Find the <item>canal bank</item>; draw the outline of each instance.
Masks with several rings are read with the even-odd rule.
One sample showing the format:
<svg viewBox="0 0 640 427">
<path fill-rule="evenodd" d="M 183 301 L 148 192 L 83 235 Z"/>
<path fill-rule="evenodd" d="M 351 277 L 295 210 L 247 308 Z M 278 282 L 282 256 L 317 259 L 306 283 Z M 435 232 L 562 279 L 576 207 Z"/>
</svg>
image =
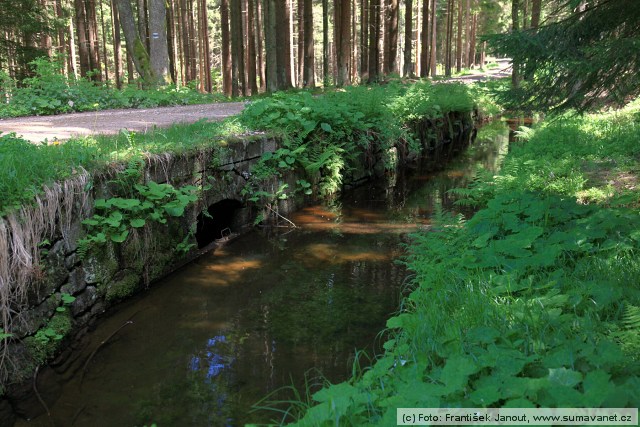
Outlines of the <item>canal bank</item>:
<svg viewBox="0 0 640 427">
<path fill-rule="evenodd" d="M 141 425 L 156 422 L 160 425 L 241 425 L 245 422 L 266 422 L 275 415 L 262 412 L 250 413 L 251 405 L 278 388 L 294 384 L 302 392 L 306 371 L 315 390 L 320 373 L 332 383 L 349 377 L 356 349 L 363 349 L 361 364 L 368 365 L 367 358 L 380 351 L 377 333 L 397 307 L 406 272 L 396 261 L 402 255 L 408 234 L 420 227 L 427 227 L 438 208 L 455 209 L 446 190 L 466 184 L 480 163 L 493 168 L 506 146 L 506 129 L 496 141 L 479 140 L 442 171 L 411 169 L 350 191 L 330 204 L 307 206 L 287 216 L 297 225 L 296 229 L 269 228 L 243 235 L 226 246 L 209 253 L 109 312 L 84 339 L 78 342 L 72 357 L 40 372 L 38 386 L 44 400 L 50 399 L 50 411 L 57 426 L 75 419 L 76 425 Z M 21 408 L 42 413 L 42 405 L 35 399 Z M 44 413 L 37 420 L 19 425 L 48 425 L 49 419 Z M 286 392 L 278 398 L 292 398 Z"/>
</svg>

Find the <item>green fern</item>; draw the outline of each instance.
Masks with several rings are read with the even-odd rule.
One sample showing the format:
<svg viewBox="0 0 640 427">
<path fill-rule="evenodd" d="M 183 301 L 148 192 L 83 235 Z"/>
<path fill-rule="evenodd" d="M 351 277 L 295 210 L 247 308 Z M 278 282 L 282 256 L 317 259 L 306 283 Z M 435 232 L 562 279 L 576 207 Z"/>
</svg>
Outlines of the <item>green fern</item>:
<svg viewBox="0 0 640 427">
<path fill-rule="evenodd" d="M 624 314 L 622 318 L 622 322 L 626 330 L 634 332 L 640 335 L 640 308 L 627 303 Z"/>
<path fill-rule="evenodd" d="M 622 328 L 614 334 L 615 339 L 619 342 L 624 352 L 634 360 L 638 360 L 640 353 L 640 307 L 629 304 L 627 304 L 621 319 Z"/>
</svg>

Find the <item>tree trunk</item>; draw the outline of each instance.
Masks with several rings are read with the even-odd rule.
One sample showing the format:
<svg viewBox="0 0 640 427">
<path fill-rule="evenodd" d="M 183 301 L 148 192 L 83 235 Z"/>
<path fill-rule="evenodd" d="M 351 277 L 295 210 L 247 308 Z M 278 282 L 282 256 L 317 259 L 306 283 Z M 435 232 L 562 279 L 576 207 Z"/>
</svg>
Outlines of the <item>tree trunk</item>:
<svg viewBox="0 0 640 427">
<path fill-rule="evenodd" d="M 462 29 L 463 20 L 462 19 L 463 13 L 462 4 L 462 0 L 457 0 L 458 9 L 457 20 L 457 27 L 456 50 L 456 72 L 460 73 L 462 69 L 463 48 L 463 42 L 462 38 L 463 34 Z"/>
<path fill-rule="evenodd" d="M 195 76 L 191 75 L 191 69 L 190 65 L 192 56 L 190 38 L 189 27 L 189 13 L 188 2 L 191 0 L 178 0 L 180 3 L 180 14 L 182 47 L 183 85 L 193 80 Z"/>
<path fill-rule="evenodd" d="M 429 63 L 431 71 L 431 77 L 435 77 L 437 73 L 437 13 L 436 15 L 437 7 L 437 0 L 432 0 L 431 11 L 431 37 L 430 58 Z"/>
<path fill-rule="evenodd" d="M 360 81 L 364 82 L 368 80 L 368 56 L 369 48 L 368 50 L 369 30 L 369 5 L 368 0 L 360 0 L 361 28 L 360 43 L 361 41 L 360 72 Z"/>
<path fill-rule="evenodd" d="M 351 0 L 351 19 L 350 38 L 351 42 L 350 57 L 350 81 L 353 82 L 357 81 L 358 75 L 359 33 L 357 29 L 358 24 L 357 17 L 357 7 L 356 0 Z"/>
<path fill-rule="evenodd" d="M 413 16 L 412 18 L 413 7 L 412 0 L 405 0 L 405 29 L 404 52 L 404 61 L 403 76 L 407 77 L 411 75 L 413 67 L 412 60 L 412 37 L 413 31 L 412 24 Z"/>
<path fill-rule="evenodd" d="M 477 23 L 477 13 L 473 13 L 472 17 L 471 32 L 470 44 L 469 53 L 469 66 L 473 67 L 476 63 L 476 45 Z M 481 64 L 481 66 L 484 67 L 484 55 Z M 483 44 L 483 50 L 485 45 Z M 484 54 L 484 50 L 483 53 Z"/>
<path fill-rule="evenodd" d="M 188 0 L 188 14 L 189 36 L 189 40 L 190 48 L 189 46 L 190 56 L 189 60 L 190 74 L 193 80 L 195 80 L 197 75 L 197 55 L 198 51 L 197 46 L 197 36 L 195 27 L 195 23 L 193 5 L 193 0 Z"/>
<path fill-rule="evenodd" d="M 133 56 L 128 54 L 128 48 L 127 50 L 126 60 L 127 66 L 127 80 L 128 84 L 133 84 L 135 81 L 135 67 L 132 58 Z M 125 44 L 126 46 L 126 41 Z"/>
<path fill-rule="evenodd" d="M 53 43 L 51 35 L 48 30 L 43 30 L 40 34 L 41 49 L 46 52 L 49 58 L 53 57 Z M 42 17 L 45 26 L 51 26 L 50 17 L 49 13 L 44 13 Z M 41 0 L 40 4 L 43 11 L 46 11 L 48 7 L 47 4 L 47 0 Z"/>
<path fill-rule="evenodd" d="M 141 77 L 145 86 L 152 85 L 155 83 L 151 68 L 149 55 L 136 29 L 132 8 L 129 0 L 116 0 L 116 3 L 125 39 L 127 49 L 127 53 L 132 61 L 138 73 Z"/>
<path fill-rule="evenodd" d="M 452 51 L 453 29 L 454 0 L 448 0 L 447 5 L 447 25 L 446 30 L 445 53 L 445 76 L 449 77 L 452 73 Z"/>
<path fill-rule="evenodd" d="M 148 15 L 148 10 L 146 0 L 137 0 L 136 5 L 137 3 L 138 28 L 138 32 L 141 40 L 149 52 L 149 38 Z"/>
<path fill-rule="evenodd" d="M 387 17 L 385 28 L 385 65 L 384 70 L 385 74 L 398 73 L 397 60 L 398 28 L 398 0 L 388 0 Z"/>
<path fill-rule="evenodd" d="M 369 83 L 377 82 L 379 77 L 380 60 L 379 56 L 380 54 L 379 46 L 381 17 L 380 10 L 380 0 L 371 0 L 369 11 L 369 22 L 370 26 L 369 35 Z"/>
<path fill-rule="evenodd" d="M 208 19 L 207 0 L 201 0 L 199 6 L 201 29 L 201 46 L 203 62 L 204 76 L 204 92 L 211 93 L 213 87 L 211 73 L 211 56 L 209 38 Z"/>
<path fill-rule="evenodd" d="M 153 76 L 156 80 L 156 84 L 164 85 L 168 83 L 169 64 L 168 51 L 166 21 L 166 8 L 164 0 L 149 0 L 149 6 L 150 58 L 151 71 Z"/>
<path fill-rule="evenodd" d="M 429 24 L 429 2 L 432 0 L 423 0 L 422 19 L 421 42 L 420 67 L 420 77 L 427 77 L 429 74 L 429 43 L 430 39 Z"/>
<path fill-rule="evenodd" d="M 69 31 L 67 39 L 68 41 L 66 48 L 67 48 L 68 62 L 69 75 L 72 75 L 75 80 L 78 76 L 76 50 L 75 33 L 73 24 L 74 20 L 69 18 L 68 31 Z"/>
<path fill-rule="evenodd" d="M 512 31 L 516 33 L 519 29 L 519 0 L 512 0 Z M 512 84 L 513 88 L 518 88 L 520 83 L 519 64 L 515 59 L 512 63 Z"/>
<path fill-rule="evenodd" d="M 120 23 L 115 4 L 115 0 L 111 0 L 111 10 L 113 38 L 114 54 L 115 82 L 118 89 L 122 88 L 123 79 L 122 56 L 121 42 L 120 29 Z"/>
<path fill-rule="evenodd" d="M 294 24 L 295 20 L 293 10 L 294 12 L 294 7 L 293 0 L 286 0 L 286 10 L 289 24 L 288 27 L 288 41 L 286 45 L 288 50 L 289 66 L 289 73 L 290 85 L 294 87 L 297 85 L 296 78 L 296 71 L 294 51 Z"/>
<path fill-rule="evenodd" d="M 304 33 L 305 29 L 304 16 L 304 0 L 298 0 L 297 7 L 297 23 L 298 27 L 297 36 L 297 52 L 296 75 L 298 84 L 296 85 L 301 87 L 304 86 L 304 66 L 305 56 L 304 52 L 305 48 L 305 42 Z"/>
<path fill-rule="evenodd" d="M 178 75 L 177 68 L 178 70 L 177 47 L 177 40 L 175 24 L 176 20 L 175 9 L 175 4 L 174 0 L 168 0 L 167 7 L 167 39 L 169 54 L 169 71 L 173 84 L 178 84 Z"/>
<path fill-rule="evenodd" d="M 471 41 L 472 16 L 470 10 L 470 6 L 471 0 L 465 0 L 465 19 L 464 17 L 465 25 L 465 38 L 463 50 L 463 65 L 467 67 L 472 67 L 472 61 L 470 61 L 470 45 L 471 47 L 470 39 Z"/>
<path fill-rule="evenodd" d="M 264 15 L 265 37 L 266 65 L 266 90 L 269 92 L 274 92 L 278 90 L 277 61 L 278 60 L 276 40 L 276 0 L 264 0 Z"/>
<path fill-rule="evenodd" d="M 66 44 L 65 39 L 64 28 L 60 25 L 57 30 L 57 41 L 58 45 L 56 49 L 58 54 L 65 54 L 65 48 Z M 62 7 L 61 0 L 55 0 L 56 18 L 62 21 L 65 19 L 64 12 Z M 68 76 L 71 67 L 65 66 L 64 69 L 64 74 Z M 67 65 L 70 58 L 66 58 Z"/>
<path fill-rule="evenodd" d="M 541 0 L 532 0 L 531 17 L 531 28 L 537 29 L 539 27 L 541 11 Z"/>
<path fill-rule="evenodd" d="M 97 81 L 102 81 L 102 69 L 100 56 L 98 28 L 97 19 L 95 0 L 86 0 L 86 13 L 89 47 L 89 51 L 91 66 L 91 70 L 95 72 L 92 76 L 92 80 Z"/>
<path fill-rule="evenodd" d="M 101 0 L 100 3 L 100 19 L 102 35 L 102 52 L 103 54 L 102 61 L 104 65 L 104 80 L 109 86 L 109 71 L 107 53 L 106 29 L 105 25 L 104 16 L 104 10 L 103 5 Z"/>
<path fill-rule="evenodd" d="M 247 66 L 248 88 L 250 95 L 256 95 L 258 91 L 256 75 L 256 58 L 255 35 L 254 0 L 248 0 L 247 3 L 247 45 L 248 57 Z"/>
<path fill-rule="evenodd" d="M 260 90 L 264 92 L 266 89 L 265 62 L 263 52 L 263 33 L 264 35 L 263 26 L 263 11 L 262 4 L 263 0 L 254 0 L 256 5 L 256 15 L 255 13 L 256 20 L 256 37 L 258 69 L 260 80 Z"/>
<path fill-rule="evenodd" d="M 421 59 L 422 51 L 420 31 L 422 30 L 421 11 L 420 6 L 421 0 L 415 0 L 415 8 L 414 12 L 415 20 L 413 40 L 416 42 L 414 47 L 415 51 L 414 72 L 413 70 L 414 75 L 419 76 L 421 75 Z"/>
<path fill-rule="evenodd" d="M 288 89 L 292 87 L 291 80 L 290 44 L 289 18 L 289 14 L 287 6 L 287 0 L 276 0 L 275 5 L 276 23 L 276 44 L 277 48 L 276 53 L 277 60 L 276 65 L 278 86 L 278 90 Z"/>
<path fill-rule="evenodd" d="M 80 68 L 80 75 L 85 78 L 91 69 L 91 63 L 89 51 L 89 44 L 86 20 L 86 13 L 84 0 L 74 0 L 74 6 L 76 14 L 76 19 L 77 41 L 79 58 Z"/>
<path fill-rule="evenodd" d="M 242 14 L 242 3 L 238 0 L 231 0 L 230 8 L 231 16 L 231 45 L 232 67 L 232 96 L 245 95 L 246 91 L 244 76 L 244 50 L 243 37 Z"/>
<path fill-rule="evenodd" d="M 329 51 L 328 20 L 328 16 L 329 12 L 328 7 L 328 0 L 322 0 L 323 20 L 323 84 L 325 87 L 329 85 L 329 57 L 330 49 Z"/>
<path fill-rule="evenodd" d="M 221 26 L 221 40 L 222 44 L 221 49 L 222 53 L 222 68 L 223 92 L 225 96 L 230 97 L 233 95 L 232 90 L 232 76 L 230 40 L 229 25 L 229 0 L 221 0 L 220 6 Z"/>
<path fill-rule="evenodd" d="M 303 0 L 304 22 L 304 70 L 303 83 L 304 87 L 315 88 L 315 57 L 314 48 L 313 25 L 313 4 L 312 0 Z"/>
<path fill-rule="evenodd" d="M 351 45 L 351 0 L 339 0 L 335 5 L 335 12 L 336 38 L 335 42 L 337 66 L 337 76 L 336 85 L 340 87 L 346 85 L 350 85 L 351 83 L 349 68 Z"/>
</svg>

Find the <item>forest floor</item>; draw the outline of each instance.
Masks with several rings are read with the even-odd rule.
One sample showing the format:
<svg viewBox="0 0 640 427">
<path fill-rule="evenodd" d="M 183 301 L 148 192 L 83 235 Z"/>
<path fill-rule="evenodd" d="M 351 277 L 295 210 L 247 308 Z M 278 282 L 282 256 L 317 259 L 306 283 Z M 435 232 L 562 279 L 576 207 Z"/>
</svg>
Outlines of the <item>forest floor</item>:
<svg viewBox="0 0 640 427">
<path fill-rule="evenodd" d="M 200 120 L 217 121 L 240 113 L 244 109 L 245 102 L 225 102 L 221 103 L 141 109 L 129 109 L 107 110 L 51 116 L 35 116 L 10 119 L 0 119 L 0 134 L 15 132 L 18 136 L 35 143 L 49 143 L 66 140 L 78 136 L 83 136 L 95 134 L 116 134 L 123 129 L 138 132 L 145 132 L 156 127 L 162 128 L 181 123 L 193 123 Z M 458 76 L 438 82 L 454 81 L 468 83 L 489 79 L 506 77 L 510 75 L 510 64 L 508 59 L 501 59 L 497 61 L 499 66 L 485 71 L 472 70 L 472 74 Z"/>
</svg>

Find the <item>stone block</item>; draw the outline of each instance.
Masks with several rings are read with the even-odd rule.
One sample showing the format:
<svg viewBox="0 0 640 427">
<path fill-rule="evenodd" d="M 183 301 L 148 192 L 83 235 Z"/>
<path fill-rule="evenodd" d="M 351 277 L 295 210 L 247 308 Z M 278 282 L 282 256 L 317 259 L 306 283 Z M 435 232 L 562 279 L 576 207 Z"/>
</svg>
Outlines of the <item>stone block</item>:
<svg viewBox="0 0 640 427">
<path fill-rule="evenodd" d="M 89 310 L 97 302 L 98 298 L 98 293 L 97 289 L 93 286 L 88 286 L 85 290 L 76 296 L 76 300 L 71 304 L 71 314 L 75 317 Z"/>
<path fill-rule="evenodd" d="M 75 295 L 82 291 L 82 290 L 86 288 L 85 273 L 81 265 L 72 271 L 69 275 L 68 282 L 64 285 L 60 289 L 62 293 L 66 293 L 71 295 Z"/>
<path fill-rule="evenodd" d="M 52 246 L 41 265 L 43 272 L 42 279 L 37 281 L 29 294 L 29 305 L 37 305 L 41 303 L 63 285 L 68 279 L 68 271 L 65 266 L 65 258 L 63 246 L 61 239 Z"/>
<path fill-rule="evenodd" d="M 60 306 L 61 298 L 60 294 L 55 293 L 40 304 L 27 310 L 22 312 L 18 321 L 14 322 L 14 326 L 11 332 L 20 338 L 33 334 L 51 318 L 55 312 L 56 308 Z"/>
</svg>

